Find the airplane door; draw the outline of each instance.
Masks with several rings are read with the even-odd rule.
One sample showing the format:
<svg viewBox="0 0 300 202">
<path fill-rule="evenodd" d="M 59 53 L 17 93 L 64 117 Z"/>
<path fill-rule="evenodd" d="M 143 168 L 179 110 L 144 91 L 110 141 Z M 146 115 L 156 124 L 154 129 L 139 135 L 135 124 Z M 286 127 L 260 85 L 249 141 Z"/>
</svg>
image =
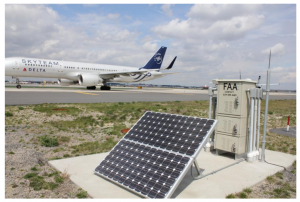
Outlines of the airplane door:
<svg viewBox="0 0 300 202">
<path fill-rule="evenodd" d="M 61 63 L 59 66 L 58 72 L 63 72 L 63 65 Z"/>
<path fill-rule="evenodd" d="M 15 61 L 13 69 L 15 70 L 19 70 L 19 66 L 18 61 Z"/>
</svg>

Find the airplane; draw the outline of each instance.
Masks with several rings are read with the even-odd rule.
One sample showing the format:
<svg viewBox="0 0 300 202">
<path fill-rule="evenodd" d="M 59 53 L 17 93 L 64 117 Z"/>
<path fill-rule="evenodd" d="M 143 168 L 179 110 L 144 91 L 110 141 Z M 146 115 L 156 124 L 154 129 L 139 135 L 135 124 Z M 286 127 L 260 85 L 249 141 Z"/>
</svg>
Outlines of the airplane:
<svg viewBox="0 0 300 202">
<path fill-rule="evenodd" d="M 62 86 L 77 84 L 88 87 L 86 88 L 90 90 L 95 90 L 97 85 L 100 83 L 104 84 L 100 88 L 100 90 L 109 90 L 112 88 L 106 84 L 109 82 L 137 82 L 153 80 L 171 74 L 176 74 L 174 73 L 162 73 L 161 70 L 168 70 L 172 68 L 177 57 L 175 57 L 167 68 L 161 69 L 162 64 L 167 47 L 162 46 L 148 62 L 145 66 L 140 68 L 134 67 L 121 66 L 101 64 L 84 63 L 78 62 L 40 59 L 16 57 L 6 58 L 5 61 L 5 76 L 12 76 L 12 78 L 16 78 L 17 84 L 16 88 L 21 89 L 19 77 L 29 77 L 52 78 L 58 78 L 58 83 Z"/>
</svg>

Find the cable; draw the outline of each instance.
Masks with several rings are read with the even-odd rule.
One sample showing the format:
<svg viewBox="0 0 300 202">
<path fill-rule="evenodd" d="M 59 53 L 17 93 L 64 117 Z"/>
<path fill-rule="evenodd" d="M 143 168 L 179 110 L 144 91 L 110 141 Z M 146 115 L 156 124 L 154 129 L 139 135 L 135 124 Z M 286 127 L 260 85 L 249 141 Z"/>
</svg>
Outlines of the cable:
<svg viewBox="0 0 300 202">
<path fill-rule="evenodd" d="M 265 160 L 261 162 L 269 163 L 268 164 L 280 167 L 284 168 L 285 171 L 287 169 L 283 166 L 271 163 L 270 163 Z"/>
<path fill-rule="evenodd" d="M 287 169 L 283 166 L 276 164 L 271 163 L 266 161 L 265 156 L 263 161 L 261 157 L 260 161 L 263 162 L 264 162 L 268 164 L 280 167 L 284 168 L 285 171 Z M 259 155 L 260 157 L 261 153 L 259 150 Z"/>
</svg>

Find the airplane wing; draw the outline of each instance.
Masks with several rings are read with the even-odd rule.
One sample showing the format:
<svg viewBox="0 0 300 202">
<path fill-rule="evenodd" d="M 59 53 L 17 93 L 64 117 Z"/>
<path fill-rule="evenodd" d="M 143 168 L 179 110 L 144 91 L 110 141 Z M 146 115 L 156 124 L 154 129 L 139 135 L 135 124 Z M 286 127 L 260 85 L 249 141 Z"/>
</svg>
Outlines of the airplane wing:
<svg viewBox="0 0 300 202">
<path fill-rule="evenodd" d="M 100 77 L 104 79 L 117 78 L 115 77 L 124 76 L 129 76 L 133 74 L 137 74 L 138 75 L 143 74 L 148 72 L 148 70 L 137 70 L 135 71 L 131 71 L 115 72 L 103 73 L 99 74 Z"/>
</svg>

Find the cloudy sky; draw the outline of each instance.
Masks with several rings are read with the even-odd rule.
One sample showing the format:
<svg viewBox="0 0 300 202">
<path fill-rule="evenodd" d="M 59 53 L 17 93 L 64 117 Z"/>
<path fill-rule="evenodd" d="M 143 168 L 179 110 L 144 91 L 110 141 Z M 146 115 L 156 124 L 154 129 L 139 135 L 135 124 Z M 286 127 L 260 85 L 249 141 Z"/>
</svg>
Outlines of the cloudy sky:
<svg viewBox="0 0 300 202">
<path fill-rule="evenodd" d="M 216 78 L 239 78 L 239 71 L 242 71 L 242 78 L 249 78 L 256 80 L 261 74 L 263 83 L 265 83 L 270 48 L 272 52 L 271 66 L 272 72 L 271 83 L 281 83 L 275 89 L 296 89 L 296 5 L 271 5 L 236 5 L 232 4 L 216 5 L 186 5 L 182 4 L 166 5 L 157 4 L 129 5 L 101 5 L 97 4 L 83 5 L 60 4 L 56 5 L 13 5 L 5 4 L 5 57 L 11 57 L 18 56 L 97 63 L 140 67 L 145 65 L 155 52 L 162 46 L 167 46 L 168 48 L 163 64 L 164 68 L 170 63 L 174 56 L 179 56 L 171 72 L 181 72 L 156 80 L 146 82 L 156 84 L 172 84 L 201 86 L 207 84 Z"/>
</svg>

